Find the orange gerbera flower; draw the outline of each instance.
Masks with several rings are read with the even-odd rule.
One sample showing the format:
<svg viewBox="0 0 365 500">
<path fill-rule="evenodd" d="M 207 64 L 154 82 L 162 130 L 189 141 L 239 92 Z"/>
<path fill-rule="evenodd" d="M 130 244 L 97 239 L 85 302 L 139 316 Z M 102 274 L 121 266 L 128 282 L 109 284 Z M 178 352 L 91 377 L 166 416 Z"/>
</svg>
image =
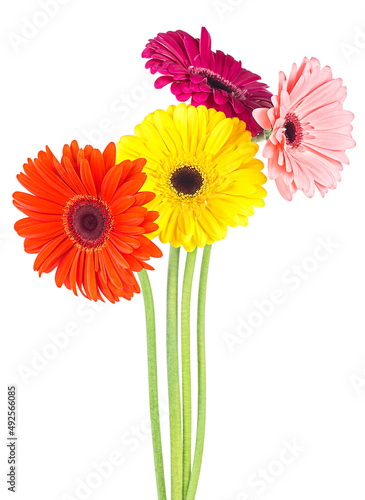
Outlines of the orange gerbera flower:
<svg viewBox="0 0 365 500">
<path fill-rule="evenodd" d="M 149 211 L 143 206 L 156 196 L 150 192 L 139 192 L 146 180 L 146 175 L 142 170 L 147 160 L 124 161 L 116 165 L 116 146 L 111 142 L 102 153 L 89 145 L 82 150 L 74 140 L 70 146 L 64 145 L 62 158 L 60 163 L 47 146 L 33 162 L 30 158 L 24 166 L 24 171 L 17 176 L 20 183 L 31 193 L 14 192 L 14 205 L 27 216 L 15 223 L 15 229 L 19 235 L 25 238 L 24 247 L 26 252 L 38 254 L 33 267 L 39 274 L 48 273 L 57 268 L 55 278 L 58 287 L 64 285 L 77 295 L 77 288 L 86 297 L 93 300 L 103 300 L 103 296 L 113 303 L 123 297 L 130 300 L 134 293 L 139 293 L 140 289 L 134 274 L 143 269 L 154 269 L 146 262 L 151 257 L 161 257 L 161 250 L 144 235 L 159 229 L 155 222 L 159 212 Z"/>
</svg>

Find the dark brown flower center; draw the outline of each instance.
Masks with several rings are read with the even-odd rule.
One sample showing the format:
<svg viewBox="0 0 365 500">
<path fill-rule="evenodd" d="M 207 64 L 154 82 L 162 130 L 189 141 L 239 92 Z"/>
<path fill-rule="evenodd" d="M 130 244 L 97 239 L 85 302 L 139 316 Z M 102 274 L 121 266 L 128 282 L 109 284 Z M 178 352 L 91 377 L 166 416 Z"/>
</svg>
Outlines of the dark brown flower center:
<svg viewBox="0 0 365 500">
<path fill-rule="evenodd" d="M 70 238 L 79 246 L 85 248 L 97 248 L 103 246 L 113 226 L 113 219 L 109 208 L 107 204 L 101 200 L 89 197 L 75 197 L 67 205 L 64 215 L 64 221 L 65 229 Z"/>
<path fill-rule="evenodd" d="M 237 99 L 243 101 L 247 98 L 248 90 L 240 88 L 233 84 L 231 81 L 227 80 L 220 75 L 206 68 L 199 68 L 191 67 L 190 71 L 194 74 L 202 75 L 206 78 L 206 82 L 209 87 L 213 90 L 221 90 L 225 91 L 228 95 L 232 96 Z"/>
<path fill-rule="evenodd" d="M 224 91 L 228 94 L 232 93 L 233 91 L 230 86 L 226 84 L 220 80 L 211 76 L 207 76 L 207 83 L 211 89 L 219 89 Z"/>
<path fill-rule="evenodd" d="M 170 180 L 171 184 L 178 194 L 185 195 L 194 195 L 200 190 L 203 185 L 204 181 L 202 174 L 194 167 L 190 166 L 183 166 L 176 170 L 171 174 Z"/>
<path fill-rule="evenodd" d="M 288 113 L 285 118 L 284 127 L 284 134 L 286 138 L 286 143 L 290 145 L 290 146 L 294 148 L 298 148 L 302 141 L 303 135 L 303 131 L 302 126 L 296 114 L 294 113 Z"/>
</svg>

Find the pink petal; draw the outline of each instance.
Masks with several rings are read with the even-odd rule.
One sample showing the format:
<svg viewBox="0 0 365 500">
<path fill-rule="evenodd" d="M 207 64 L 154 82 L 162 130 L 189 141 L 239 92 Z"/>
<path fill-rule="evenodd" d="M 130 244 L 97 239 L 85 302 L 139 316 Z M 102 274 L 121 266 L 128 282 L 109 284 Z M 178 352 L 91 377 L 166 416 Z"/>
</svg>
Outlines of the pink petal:
<svg viewBox="0 0 365 500">
<path fill-rule="evenodd" d="M 292 188 L 284 183 L 284 182 L 281 176 L 275 179 L 275 181 L 276 185 L 279 192 L 283 197 L 285 199 L 288 201 L 291 201 L 293 196 L 291 195 L 296 191 L 296 187 L 293 186 Z"/>
<path fill-rule="evenodd" d="M 325 131 L 319 130 L 314 132 L 315 134 L 315 138 L 308 141 L 309 144 L 316 145 L 326 149 L 342 151 L 351 148 L 355 147 L 356 143 L 352 138 L 352 137 L 344 134 L 336 133 L 332 131 Z"/>
<path fill-rule="evenodd" d="M 271 123 L 269 118 L 268 117 L 268 108 L 259 108 L 253 110 L 253 116 L 254 118 L 257 122 L 263 129 L 268 130 L 271 128 Z"/>
</svg>

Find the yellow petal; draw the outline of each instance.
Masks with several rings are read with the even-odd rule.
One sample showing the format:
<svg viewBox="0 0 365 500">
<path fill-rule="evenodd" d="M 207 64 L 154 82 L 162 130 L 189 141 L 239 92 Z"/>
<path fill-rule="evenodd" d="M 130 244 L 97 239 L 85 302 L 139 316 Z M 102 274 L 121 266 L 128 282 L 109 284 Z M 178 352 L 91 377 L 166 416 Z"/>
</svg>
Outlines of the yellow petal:
<svg viewBox="0 0 365 500">
<path fill-rule="evenodd" d="M 188 210 L 185 210 L 180 212 L 178 217 L 177 219 L 177 223 L 178 227 L 183 234 L 185 235 L 189 235 L 191 231 L 192 225 L 192 218 L 193 216 L 192 212 Z"/>
<path fill-rule="evenodd" d="M 226 118 L 219 123 L 214 129 L 211 133 L 205 146 L 204 151 L 212 154 L 213 155 L 217 154 L 222 147 L 223 147 L 231 133 L 233 126 L 232 119 Z"/>
<path fill-rule="evenodd" d="M 213 237 L 215 236 L 219 236 L 220 232 L 220 227 L 218 222 L 214 216 L 208 209 L 209 208 L 205 208 L 204 211 L 203 209 L 199 218 L 199 223 L 203 229 L 204 230 Z"/>
<path fill-rule="evenodd" d="M 176 129 L 180 136 L 181 137 L 182 145 L 185 151 L 188 151 L 189 146 L 188 141 L 188 132 L 187 111 L 187 107 L 184 103 L 180 103 L 176 108 L 174 112 L 173 119 Z"/>
</svg>

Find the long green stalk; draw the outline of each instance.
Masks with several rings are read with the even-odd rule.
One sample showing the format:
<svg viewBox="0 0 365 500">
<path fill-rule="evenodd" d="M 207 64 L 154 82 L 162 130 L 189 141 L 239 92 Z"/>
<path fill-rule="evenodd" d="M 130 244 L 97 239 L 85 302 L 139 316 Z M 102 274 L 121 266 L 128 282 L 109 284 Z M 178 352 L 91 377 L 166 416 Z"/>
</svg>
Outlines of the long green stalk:
<svg viewBox="0 0 365 500">
<path fill-rule="evenodd" d="M 148 368 L 149 393 L 150 409 L 151 427 L 153 447 L 156 480 L 158 495 L 158 500 L 166 500 L 166 493 L 162 447 L 160 424 L 158 393 L 158 382 L 157 363 L 156 340 L 155 315 L 152 290 L 147 272 L 143 269 L 139 274 L 140 281 L 144 299 L 146 320 L 147 338 Z"/>
<path fill-rule="evenodd" d="M 183 411 L 183 500 L 187 494 L 191 471 L 191 444 L 192 422 L 191 395 L 191 372 L 190 349 L 190 317 L 191 295 L 192 285 L 197 252 L 197 247 L 195 250 L 187 253 L 186 260 L 182 292 L 181 313 L 181 348 L 182 370 L 182 389 Z"/>
<path fill-rule="evenodd" d="M 182 500 L 183 476 L 182 433 L 179 370 L 178 333 L 178 282 L 179 264 L 180 248 L 175 248 L 170 245 L 170 250 L 168 270 L 167 295 L 167 360 L 168 382 L 169 405 L 170 427 L 171 461 L 171 500 Z"/>
<path fill-rule="evenodd" d="M 197 430 L 195 451 L 193 464 L 186 500 L 194 500 L 195 498 L 200 473 L 203 454 L 206 419 L 206 368 L 205 345 L 205 311 L 208 271 L 211 251 L 211 245 L 206 245 L 204 249 L 202 260 L 199 286 L 198 305 L 197 334 L 198 368 L 198 409 Z"/>
</svg>

